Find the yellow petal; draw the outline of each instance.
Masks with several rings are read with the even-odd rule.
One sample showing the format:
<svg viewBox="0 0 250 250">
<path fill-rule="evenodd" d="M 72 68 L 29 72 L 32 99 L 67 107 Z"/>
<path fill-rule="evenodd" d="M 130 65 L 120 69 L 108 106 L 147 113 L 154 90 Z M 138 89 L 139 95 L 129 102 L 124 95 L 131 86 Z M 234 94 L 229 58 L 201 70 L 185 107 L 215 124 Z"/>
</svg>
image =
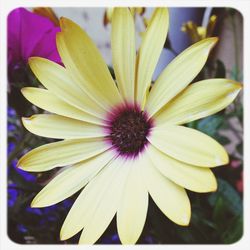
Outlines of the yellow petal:
<svg viewBox="0 0 250 250">
<path fill-rule="evenodd" d="M 68 140 L 51 143 L 38 147 L 30 151 L 21 158 L 18 163 L 18 167 L 27 171 L 39 172 L 42 171 L 47 171 L 54 168 L 68 165 L 76 163 L 85 160 L 101 153 L 107 150 L 110 146 L 101 139 L 79 139 L 75 140 Z"/>
<path fill-rule="evenodd" d="M 118 204 L 120 200 L 125 180 L 130 169 L 123 166 L 124 162 L 119 158 L 117 158 L 111 162 L 86 186 L 77 199 L 67 216 L 63 224 L 60 234 L 61 240 L 68 239 L 80 231 L 84 227 L 79 243 L 84 244 L 93 244 L 102 234 L 107 227 L 117 211 Z"/>
<path fill-rule="evenodd" d="M 28 118 L 22 118 L 23 126 L 32 133 L 40 136 L 57 139 L 70 139 L 89 138 L 105 137 L 104 129 L 100 126 L 69 118 L 58 115 L 48 114 L 41 114 L 37 115 L 34 115 Z"/>
<path fill-rule="evenodd" d="M 169 16 L 167 8 L 157 8 L 154 12 L 147 27 L 146 31 L 143 36 L 141 46 L 137 58 L 138 63 L 136 75 L 137 74 L 136 88 L 137 86 L 136 94 L 136 98 L 137 102 L 141 105 L 142 104 L 146 94 L 146 90 L 147 90 L 151 83 L 152 77 L 159 58 L 165 42 L 168 30 L 169 22 Z"/>
<path fill-rule="evenodd" d="M 25 98 L 31 102 L 33 104 L 40 108 L 53 113 L 71 118 L 77 119 L 83 121 L 92 123 L 100 125 L 104 125 L 104 121 L 99 118 L 89 114 L 69 104 L 56 96 L 56 95 L 49 91 L 45 89 L 29 87 L 24 87 L 21 91 Z"/>
<path fill-rule="evenodd" d="M 208 38 L 196 43 L 188 48 L 175 58 L 165 69 L 158 78 L 153 86 L 149 96 L 148 101 L 146 105 L 146 109 L 149 113 L 152 116 L 168 102 L 184 89 L 196 76 L 204 66 L 207 59 L 210 51 L 218 40 L 217 38 Z"/>
<path fill-rule="evenodd" d="M 121 201 L 118 208 L 117 215 L 117 225 L 119 237 L 123 245 L 124 244 L 135 244 L 142 232 L 145 222 L 147 213 L 148 205 L 148 193 L 142 178 L 141 173 L 144 167 L 143 162 L 139 159 L 133 159 L 131 163 L 129 161 L 128 164 L 131 164 L 130 171 L 129 175 L 126 181 L 123 192 Z"/>
<path fill-rule="evenodd" d="M 180 161 L 193 165 L 201 167 L 214 167 L 226 164 L 228 163 L 228 155 L 225 149 L 220 144 L 210 137 L 205 134 L 193 129 L 181 126 L 175 126 L 166 124 L 166 125 L 153 128 L 151 134 L 148 139 L 155 147 L 164 153 Z"/>
<path fill-rule="evenodd" d="M 148 157 L 144 158 L 148 158 L 144 165 L 145 166 L 142 172 L 142 176 L 143 176 L 149 193 L 152 198 L 161 211 L 171 220 L 177 224 L 184 226 L 188 225 L 190 220 L 191 214 L 191 209 L 189 199 L 184 189 L 171 181 L 167 178 L 162 175 L 153 165 L 152 160 Z"/>
<path fill-rule="evenodd" d="M 71 76 L 79 86 L 83 90 L 104 109 L 109 110 L 115 105 L 121 102 L 121 97 L 113 79 L 100 53 L 90 38 L 77 24 L 66 18 L 61 18 L 60 21 L 62 32 L 57 34 L 57 47 L 63 62 Z"/>
<path fill-rule="evenodd" d="M 98 117 L 103 119 L 105 110 L 95 102 L 91 99 L 88 96 L 72 79 L 69 75 L 65 68 L 53 62 L 43 58 L 35 57 L 29 58 L 29 65 L 34 73 L 38 79 L 45 87 L 59 98 L 63 100 L 71 105 L 80 109 L 90 114 Z"/>
<path fill-rule="evenodd" d="M 188 87 L 175 98 L 166 105 L 155 119 L 158 124 L 168 123 L 177 124 L 182 124 L 202 118 L 213 114 L 223 109 L 229 105 L 235 99 L 239 92 L 241 88 L 241 84 L 237 82 L 231 80 L 225 79 L 210 79 L 197 82 L 192 84 Z"/>
<path fill-rule="evenodd" d="M 135 41 L 135 32 L 134 21 L 132 16 L 128 8 L 115 8 L 113 12 L 112 19 L 112 39 L 111 43 L 112 47 L 112 57 L 114 70 L 118 87 L 122 95 L 126 101 L 134 103 L 134 92 L 135 68 L 135 60 L 136 56 Z"/>
<path fill-rule="evenodd" d="M 34 207 L 44 207 L 53 205 L 69 197 L 78 191 L 88 183 L 114 156 L 109 150 L 103 153 L 85 161 L 80 162 L 72 166 L 70 166 L 61 172 L 40 191 L 33 200 L 31 206 Z"/>
<path fill-rule="evenodd" d="M 129 164 L 124 163 L 124 165 L 119 165 L 122 159 L 120 159 L 113 162 L 115 168 L 119 168 L 118 172 L 114 175 L 112 179 L 106 180 L 106 181 L 110 182 L 109 187 L 101 194 L 102 198 L 100 202 L 93 207 L 90 204 L 89 209 L 94 208 L 90 215 L 87 221 L 80 238 L 79 244 L 92 244 L 96 242 L 107 228 L 114 216 L 117 211 L 119 203 L 122 198 L 122 192 L 124 188 L 125 181 L 127 177 L 129 170 Z M 102 184 L 98 189 L 102 188 Z"/>
<path fill-rule="evenodd" d="M 147 148 L 147 152 L 150 157 L 152 162 L 157 169 L 166 177 L 177 184 L 189 190 L 202 193 L 203 192 L 211 192 L 217 190 L 217 184 L 216 179 L 212 172 L 209 168 L 205 168 L 193 166 L 176 160 L 170 157 L 158 150 L 151 145 Z"/>
</svg>

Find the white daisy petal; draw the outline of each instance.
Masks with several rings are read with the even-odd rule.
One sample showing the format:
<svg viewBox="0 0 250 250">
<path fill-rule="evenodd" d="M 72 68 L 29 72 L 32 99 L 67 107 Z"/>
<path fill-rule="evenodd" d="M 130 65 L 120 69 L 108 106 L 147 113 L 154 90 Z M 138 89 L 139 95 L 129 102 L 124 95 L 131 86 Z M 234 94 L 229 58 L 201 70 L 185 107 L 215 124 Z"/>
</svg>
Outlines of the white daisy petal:
<svg viewBox="0 0 250 250">
<path fill-rule="evenodd" d="M 100 125 L 104 125 L 104 121 L 99 118 L 89 114 L 69 104 L 62 99 L 58 98 L 56 95 L 49 91 L 45 89 L 30 87 L 26 87 L 21 89 L 21 91 L 25 98 L 38 107 L 50 112 L 60 115 L 75 119 Z"/>
<path fill-rule="evenodd" d="M 202 193 L 205 192 L 214 192 L 217 188 L 217 184 L 216 179 L 212 172 L 209 168 L 198 167 L 187 164 L 183 162 L 178 161 L 168 156 L 157 149 L 150 144 L 147 149 L 147 154 L 149 155 L 154 166 L 166 177 L 177 184 L 189 190 Z"/>
<path fill-rule="evenodd" d="M 72 139 L 87 138 L 91 138 L 104 137 L 105 135 L 104 129 L 100 126 L 69 118 L 57 115 L 49 114 L 41 114 L 37 115 L 34 115 L 28 118 L 22 118 L 23 126 L 32 133 L 40 136 L 52 138 L 57 139 Z"/>
<path fill-rule="evenodd" d="M 152 129 L 151 134 L 148 139 L 156 148 L 168 155 L 180 161 L 193 165 L 201 167 L 214 167 L 226 164 L 228 163 L 228 155 L 225 149 L 216 141 L 210 137 L 205 134 L 193 129 L 181 126 L 170 125 L 166 124 L 167 125 L 156 127 Z"/>
<path fill-rule="evenodd" d="M 101 153 L 105 151 L 111 147 L 110 145 L 103 141 L 103 139 L 78 139 L 74 140 L 67 140 L 46 144 L 30 151 L 22 157 L 18 162 L 17 166 L 24 170 L 29 171 L 38 172 L 43 171 L 47 171 L 56 167 L 60 167 L 76 163 L 85 160 Z"/>
<path fill-rule="evenodd" d="M 68 167 L 60 173 L 41 190 L 35 197 L 32 202 L 31 207 L 41 207 L 50 206 L 55 204 L 69 197 L 78 191 L 83 187 L 90 181 L 91 181 L 94 176 L 114 157 L 114 154 L 109 151 L 100 154 L 89 159 Z"/>
</svg>

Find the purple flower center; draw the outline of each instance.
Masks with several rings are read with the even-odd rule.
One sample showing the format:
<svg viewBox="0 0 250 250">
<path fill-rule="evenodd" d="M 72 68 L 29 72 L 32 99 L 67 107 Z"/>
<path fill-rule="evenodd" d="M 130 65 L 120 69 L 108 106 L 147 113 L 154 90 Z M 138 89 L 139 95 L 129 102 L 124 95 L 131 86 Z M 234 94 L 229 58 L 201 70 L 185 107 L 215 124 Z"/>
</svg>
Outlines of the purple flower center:
<svg viewBox="0 0 250 250">
<path fill-rule="evenodd" d="M 149 134 L 152 127 L 152 120 L 148 118 L 146 112 L 142 111 L 136 106 L 127 106 L 122 108 L 117 109 L 110 117 L 108 128 L 108 139 L 116 149 L 120 155 L 131 156 L 135 156 L 144 149 L 148 142 L 147 137 Z"/>
</svg>

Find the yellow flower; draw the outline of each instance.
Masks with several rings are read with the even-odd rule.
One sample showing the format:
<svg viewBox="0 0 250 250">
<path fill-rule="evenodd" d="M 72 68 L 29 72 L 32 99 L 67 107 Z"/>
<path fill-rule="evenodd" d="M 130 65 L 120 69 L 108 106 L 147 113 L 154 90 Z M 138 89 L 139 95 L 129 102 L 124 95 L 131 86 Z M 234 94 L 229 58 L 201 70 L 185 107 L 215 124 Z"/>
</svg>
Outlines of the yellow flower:
<svg viewBox="0 0 250 250">
<path fill-rule="evenodd" d="M 201 26 L 197 26 L 194 22 L 190 21 L 187 21 L 189 22 L 183 24 L 182 29 L 182 31 L 187 33 L 193 43 L 195 43 L 205 38 L 211 37 L 213 34 L 214 29 L 216 24 L 217 18 L 217 16 L 213 15 L 212 15 L 209 20 L 207 27 Z"/>
<path fill-rule="evenodd" d="M 111 23 L 113 13 L 114 9 L 114 7 L 109 7 L 111 8 L 107 8 L 104 14 L 103 23 L 105 27 L 108 23 Z M 133 17 L 137 14 L 142 16 L 144 14 L 145 10 L 145 8 L 143 7 L 130 7 L 129 9 Z M 148 19 L 143 19 L 145 24 L 146 24 L 147 20 Z"/>
<path fill-rule="evenodd" d="M 41 146 L 29 152 L 19 160 L 18 165 L 24 170 L 37 172 L 46 171 L 58 167 L 66 166 L 33 200 L 32 207 L 43 207 L 52 205 L 69 197 L 84 187 L 68 214 L 61 229 L 60 238 L 65 240 L 75 235 L 83 229 L 79 243 L 84 244 L 92 244 L 96 242 L 116 215 L 119 236 L 122 244 L 135 244 L 143 229 L 147 212 L 149 194 L 164 214 L 176 224 L 184 226 L 189 224 L 191 213 L 190 202 L 185 189 L 201 193 L 215 191 L 217 186 L 215 177 L 210 169 L 228 163 L 228 155 L 224 148 L 212 138 L 198 131 L 181 125 L 213 114 L 223 109 L 235 99 L 241 88 L 241 84 L 227 79 L 212 79 L 200 81 L 189 85 L 203 67 L 210 51 L 217 41 L 217 37 L 205 39 L 186 49 L 167 66 L 149 91 L 152 76 L 164 44 L 168 29 L 169 16 L 167 8 L 157 8 L 153 14 L 137 55 L 135 47 L 135 30 L 133 17 L 128 8 L 115 8 L 112 19 L 112 47 L 113 65 L 116 78 L 116 84 L 98 50 L 90 38 L 78 25 L 66 18 L 60 19 L 61 32 L 57 34 L 57 46 L 65 68 L 51 61 L 36 57 L 29 60 L 31 69 L 46 89 L 28 87 L 21 90 L 23 95 L 35 105 L 54 114 L 42 114 L 23 119 L 24 126 L 31 132 L 37 135 L 63 140 Z"/>
</svg>

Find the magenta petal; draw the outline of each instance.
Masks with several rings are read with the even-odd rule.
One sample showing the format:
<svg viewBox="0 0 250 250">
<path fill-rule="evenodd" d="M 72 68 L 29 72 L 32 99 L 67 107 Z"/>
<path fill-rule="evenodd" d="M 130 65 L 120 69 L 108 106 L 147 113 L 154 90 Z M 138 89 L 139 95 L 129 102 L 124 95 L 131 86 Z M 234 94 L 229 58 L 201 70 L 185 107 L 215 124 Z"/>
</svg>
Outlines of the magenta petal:
<svg viewBox="0 0 250 250">
<path fill-rule="evenodd" d="M 43 36 L 33 49 L 32 53 L 30 54 L 37 56 L 43 57 L 58 63 L 61 63 L 61 59 L 57 50 L 56 45 L 56 33 L 61 31 L 59 27 L 54 27 L 53 29 L 46 33 L 47 34 Z"/>
<path fill-rule="evenodd" d="M 9 13 L 7 21 L 8 29 L 8 64 L 10 64 L 12 62 L 20 61 L 21 58 L 19 36 L 20 38 L 20 13 L 19 9 L 16 9 Z"/>
<path fill-rule="evenodd" d="M 50 20 L 45 17 L 40 16 L 27 10 L 23 8 L 17 8 L 11 12 L 8 16 L 8 62 L 17 62 L 22 61 L 26 63 L 29 57 L 34 56 L 39 56 L 53 60 L 60 63 L 61 61 L 59 56 L 57 52 L 55 38 L 57 32 L 60 31 L 60 28 L 55 26 Z"/>
</svg>

